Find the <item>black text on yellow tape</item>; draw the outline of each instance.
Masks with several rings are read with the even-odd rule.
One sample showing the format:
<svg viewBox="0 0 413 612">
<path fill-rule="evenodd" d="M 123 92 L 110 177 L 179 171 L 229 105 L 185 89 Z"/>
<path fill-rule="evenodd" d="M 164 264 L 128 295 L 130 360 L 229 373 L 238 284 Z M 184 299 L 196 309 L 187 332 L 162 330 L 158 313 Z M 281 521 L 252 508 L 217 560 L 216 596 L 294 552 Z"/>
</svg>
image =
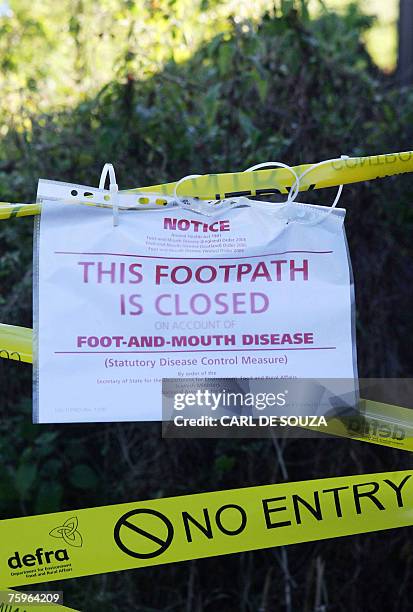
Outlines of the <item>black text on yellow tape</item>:
<svg viewBox="0 0 413 612">
<path fill-rule="evenodd" d="M 201 558 L 395 528 L 413 525 L 413 470 L 278 484 L 206 493 L 5 520 L 0 521 L 0 583 L 9 586 L 22 585 Z"/>
</svg>

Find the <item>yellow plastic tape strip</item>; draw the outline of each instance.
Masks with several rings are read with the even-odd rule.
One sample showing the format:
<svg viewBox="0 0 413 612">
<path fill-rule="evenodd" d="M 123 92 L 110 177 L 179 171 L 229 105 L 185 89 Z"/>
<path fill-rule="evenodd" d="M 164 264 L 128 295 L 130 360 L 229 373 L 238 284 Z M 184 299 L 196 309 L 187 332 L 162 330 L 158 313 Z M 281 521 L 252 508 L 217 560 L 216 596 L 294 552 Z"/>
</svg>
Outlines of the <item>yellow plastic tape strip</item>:
<svg viewBox="0 0 413 612">
<path fill-rule="evenodd" d="M 413 451 L 413 410 L 363 399 L 361 407 L 362 413 L 351 417 L 338 419 L 329 419 L 327 428 L 323 427 L 321 432 L 337 436 L 345 437 L 367 442 L 398 448 L 402 450 Z M 0 357 L 24 362 L 32 363 L 32 329 L 8 325 L 0 324 Z"/>
<path fill-rule="evenodd" d="M 178 195 L 183 195 L 205 199 L 221 199 L 226 197 L 266 195 L 278 190 L 285 194 L 293 182 L 293 175 L 289 170 L 282 168 L 272 168 L 265 170 L 259 170 L 252 172 L 241 172 L 221 174 L 210 174 L 186 180 L 178 188 Z M 307 174 L 300 184 L 300 191 L 323 188 L 381 178 L 413 171 L 413 151 L 373 156 L 343 159 L 328 162 L 315 168 Z M 144 191 L 173 195 L 176 182 L 131 190 L 131 192 Z M 314 164 L 305 164 L 292 167 L 299 177 Z"/>
<path fill-rule="evenodd" d="M 11 586 L 37 583 L 223 555 L 408 526 L 413 525 L 413 470 L 331 478 L 219 491 L 19 518 L 0 521 L 0 576 Z"/>
<path fill-rule="evenodd" d="M 28 363 L 32 363 L 32 329 L 24 327 L 0 324 L 0 357 L 4 358 Z"/>
<path fill-rule="evenodd" d="M 395 448 L 402 450 L 413 452 L 413 410 L 393 405 L 362 399 L 359 408 L 360 412 L 348 417 L 335 418 L 327 420 L 327 427 L 322 427 L 318 431 L 332 435 Z"/>
<path fill-rule="evenodd" d="M 292 185 L 293 178 L 291 172 L 283 168 L 273 168 L 266 170 L 260 170 L 252 172 L 241 172 L 218 174 L 209 174 L 187 180 L 178 187 L 178 195 L 206 199 L 221 199 L 226 197 L 267 195 L 276 192 L 286 193 L 288 188 Z M 364 181 L 411 172 L 413 171 L 413 151 L 386 154 L 363 157 L 356 157 L 328 162 L 308 173 L 300 186 L 300 191 L 323 188 Z M 28 216 L 39 214 L 41 208 L 40 204 L 24 204 L 0 203 L 0 219 Z M 175 190 L 176 182 L 172 182 L 153 186 L 141 187 L 124 191 L 130 193 L 143 192 L 173 195 Z M 300 175 L 314 164 L 306 164 L 293 167 L 295 172 Z"/>
<path fill-rule="evenodd" d="M 10 219 L 16 217 L 32 216 L 36 215 L 40 213 L 40 204 L 30 204 L 10 203 L 0 202 L 0 219 Z"/>
<path fill-rule="evenodd" d="M 57 612 L 62 611 L 73 612 L 77 612 L 75 609 L 66 607 L 62 605 L 50 603 L 32 603 L 38 593 L 39 599 L 41 601 L 38 589 L 33 593 L 20 592 L 10 589 L 4 589 L 0 586 L 0 612 Z M 48 591 L 43 591 L 43 593 L 48 593 L 48 597 L 50 597 L 50 590 Z M 43 601 L 48 602 L 47 598 Z"/>
</svg>

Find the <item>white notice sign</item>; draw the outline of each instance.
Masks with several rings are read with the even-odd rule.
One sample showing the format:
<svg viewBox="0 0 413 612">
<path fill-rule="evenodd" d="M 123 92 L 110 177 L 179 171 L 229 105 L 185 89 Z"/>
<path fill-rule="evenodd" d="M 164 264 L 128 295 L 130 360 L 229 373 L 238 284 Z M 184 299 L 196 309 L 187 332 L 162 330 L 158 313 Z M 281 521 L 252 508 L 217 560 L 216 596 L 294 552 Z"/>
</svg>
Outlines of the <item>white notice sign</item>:
<svg viewBox="0 0 413 612">
<path fill-rule="evenodd" d="M 291 204 L 292 215 L 297 214 L 297 222 L 281 219 L 276 206 L 231 208 L 209 217 L 181 207 L 121 212 L 119 226 L 114 228 L 111 210 L 44 200 L 36 249 L 38 276 L 35 292 L 35 421 L 43 423 L 60 422 L 142 421 L 161 420 L 161 378 L 219 378 L 243 377 L 354 378 L 354 343 L 352 325 L 352 285 L 343 222 L 344 210 L 336 210 L 317 225 L 301 224 L 303 205 Z"/>
</svg>

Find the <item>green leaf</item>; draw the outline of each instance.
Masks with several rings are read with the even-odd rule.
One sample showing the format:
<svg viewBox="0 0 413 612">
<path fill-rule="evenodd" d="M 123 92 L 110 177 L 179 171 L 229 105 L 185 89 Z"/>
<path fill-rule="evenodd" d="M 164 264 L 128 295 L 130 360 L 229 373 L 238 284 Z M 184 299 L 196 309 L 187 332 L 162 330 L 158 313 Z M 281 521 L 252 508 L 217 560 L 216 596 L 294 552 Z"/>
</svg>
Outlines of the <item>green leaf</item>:
<svg viewBox="0 0 413 612">
<path fill-rule="evenodd" d="M 51 446 L 56 439 L 58 435 L 58 432 L 54 431 L 47 431 L 38 436 L 35 441 L 36 445 L 41 446 Z"/>
<path fill-rule="evenodd" d="M 208 127 L 212 127 L 219 109 L 220 103 L 220 99 L 221 85 L 222 84 L 218 83 L 210 87 L 210 88 L 204 99 L 205 100 L 204 107 L 206 112 L 206 116 Z"/>
<path fill-rule="evenodd" d="M 215 461 L 215 468 L 219 473 L 223 474 L 232 470 L 235 464 L 235 458 L 227 455 L 220 455 L 222 456 L 216 458 Z"/>
<path fill-rule="evenodd" d="M 35 480 L 37 473 L 37 464 L 21 464 L 16 472 L 16 476 L 15 487 L 18 492 L 20 497 L 24 499 L 27 495 Z"/>
<path fill-rule="evenodd" d="M 239 116 L 239 120 L 241 127 L 244 132 L 248 137 L 252 137 L 256 134 L 257 130 L 252 121 L 248 115 L 242 111 L 240 111 Z"/>
<path fill-rule="evenodd" d="M 98 479 L 96 474 L 92 468 L 85 464 L 81 464 L 76 466 L 71 473 L 69 478 L 71 483 L 76 487 L 82 489 L 95 489 L 98 483 Z"/>
<path fill-rule="evenodd" d="M 38 514 L 51 512 L 55 512 L 59 510 L 63 491 L 62 487 L 59 483 L 54 482 L 50 483 L 44 483 L 40 486 L 35 504 L 35 513 Z"/>
<path fill-rule="evenodd" d="M 221 76 L 222 76 L 228 73 L 231 66 L 235 50 L 234 45 L 227 42 L 221 45 L 219 49 L 218 61 L 219 71 Z"/>
<path fill-rule="evenodd" d="M 264 78 L 257 69 L 254 69 L 251 74 L 258 91 L 259 97 L 261 102 L 264 102 L 267 96 L 268 88 L 269 84 L 268 79 Z"/>
<path fill-rule="evenodd" d="M 10 506 L 11 507 L 17 501 L 16 489 L 12 482 L 10 478 L 7 474 L 2 474 L 4 475 L 0 475 L 0 507 L 3 511 Z"/>
</svg>

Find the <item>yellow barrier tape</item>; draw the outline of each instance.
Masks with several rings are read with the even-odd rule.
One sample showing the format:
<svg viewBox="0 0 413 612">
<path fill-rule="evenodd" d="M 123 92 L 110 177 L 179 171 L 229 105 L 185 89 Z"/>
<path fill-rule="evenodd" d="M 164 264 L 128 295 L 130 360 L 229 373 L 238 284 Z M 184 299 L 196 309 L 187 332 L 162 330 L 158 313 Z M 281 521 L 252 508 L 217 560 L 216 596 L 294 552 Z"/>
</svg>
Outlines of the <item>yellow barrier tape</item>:
<svg viewBox="0 0 413 612">
<path fill-rule="evenodd" d="M 266 195 L 278 191 L 285 194 L 294 181 L 292 173 L 284 168 L 272 168 L 265 170 L 259 170 L 252 172 L 240 172 L 221 174 L 210 174 L 186 180 L 178 188 L 178 194 L 203 199 L 221 199 L 226 197 Z M 380 178 L 409 172 L 413 172 L 413 151 L 389 154 L 333 160 L 315 168 L 305 176 L 300 184 L 300 191 L 330 187 Z M 131 190 L 131 192 L 144 191 L 173 195 L 176 182 Z M 292 168 L 299 177 L 314 164 L 303 164 Z"/>
<path fill-rule="evenodd" d="M 32 216 L 36 215 L 40 213 L 40 204 L 30 204 L 10 203 L 0 202 L 0 219 L 10 219 L 16 217 Z"/>
<path fill-rule="evenodd" d="M 266 170 L 260 170 L 252 172 L 241 172 L 217 174 L 209 174 L 187 180 L 178 187 L 178 194 L 190 197 L 198 197 L 202 199 L 221 199 L 226 197 L 267 195 L 276 192 L 286 193 L 288 188 L 292 185 L 293 178 L 291 172 L 283 168 L 273 168 Z M 300 187 L 300 191 L 329 187 L 381 178 L 406 173 L 413 171 L 413 151 L 407 151 L 380 155 L 342 159 L 331 161 L 315 168 L 305 176 Z M 41 204 L 24 204 L 0 203 L 0 219 L 28 216 L 39 214 L 41 209 Z M 176 182 L 136 188 L 123 191 L 127 193 L 145 192 L 173 195 L 175 190 Z M 304 164 L 293 168 L 299 176 L 314 164 Z"/>
<path fill-rule="evenodd" d="M 220 491 L 62 512 L 0 521 L 0 575 L 10 586 L 31 584 L 228 554 L 408 526 L 413 525 L 413 470 L 331 478 Z"/>
<path fill-rule="evenodd" d="M 360 407 L 361 413 L 348 417 L 329 419 L 327 428 L 323 427 L 322 432 L 333 435 L 398 448 L 402 450 L 413 451 L 413 410 L 369 400 L 362 400 Z M 24 362 L 32 363 L 32 329 L 8 325 L 0 324 L 0 357 Z"/>
<path fill-rule="evenodd" d="M 32 363 L 32 329 L 23 327 L 1 324 L 0 325 L 0 357 L 8 359 L 30 363 Z"/>
<path fill-rule="evenodd" d="M 4 589 L 0 587 L 0 612 L 58 612 L 60 611 L 77 612 L 76 610 L 59 604 L 49 603 L 50 599 L 46 598 L 42 599 L 39 592 L 20 592 L 10 589 Z M 48 603 L 33 603 L 36 599 L 36 595 L 40 595 L 38 601 L 44 601 Z M 49 595 L 50 591 L 43 591 L 42 593 Z"/>
<path fill-rule="evenodd" d="M 360 441 L 387 446 L 413 452 L 413 410 L 393 405 L 362 399 L 359 405 L 359 412 L 351 416 L 327 419 L 327 427 L 322 428 L 322 432 L 336 436 L 349 438 Z"/>
</svg>

